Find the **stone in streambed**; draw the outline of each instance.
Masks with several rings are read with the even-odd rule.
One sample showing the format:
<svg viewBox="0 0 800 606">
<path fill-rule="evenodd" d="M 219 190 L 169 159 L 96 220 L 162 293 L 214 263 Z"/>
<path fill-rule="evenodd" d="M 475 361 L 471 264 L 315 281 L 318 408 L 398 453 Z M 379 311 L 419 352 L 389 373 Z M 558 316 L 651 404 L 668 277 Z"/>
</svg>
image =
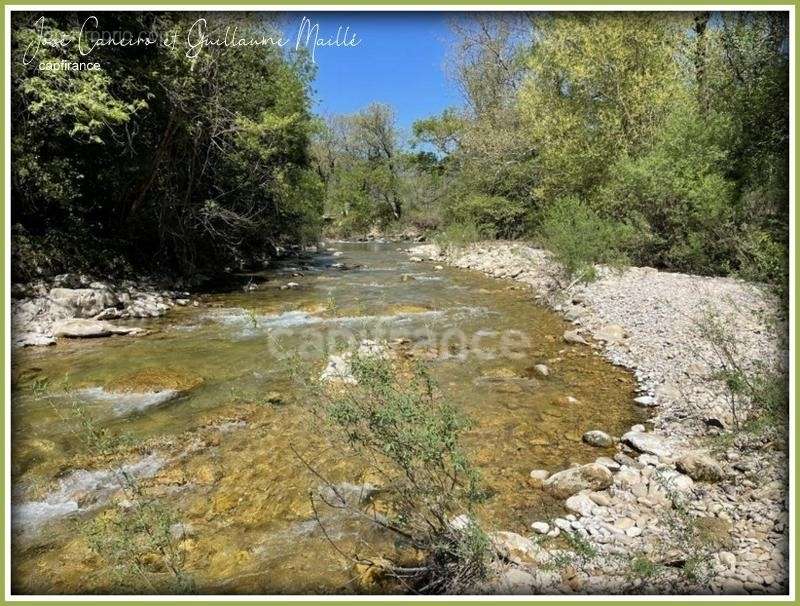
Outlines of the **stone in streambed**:
<svg viewBox="0 0 800 606">
<path fill-rule="evenodd" d="M 203 383 L 202 377 L 188 373 L 179 372 L 167 369 L 157 368 L 146 368 L 109 381 L 105 386 L 105 391 L 121 393 L 145 393 L 165 391 L 186 392 L 196 388 Z"/>
<path fill-rule="evenodd" d="M 573 330 L 564 332 L 563 337 L 564 341 L 571 344 L 587 344 L 587 342 L 580 334 L 577 330 Z"/>
<path fill-rule="evenodd" d="M 530 471 L 530 483 L 535 487 L 539 487 L 547 480 L 550 475 L 548 471 L 540 469 Z"/>
<path fill-rule="evenodd" d="M 133 327 L 117 326 L 105 321 L 74 318 L 56 322 L 53 326 L 53 334 L 55 337 L 76 338 L 88 338 L 103 337 L 113 335 L 138 335 L 145 331 L 141 328 Z"/>
<path fill-rule="evenodd" d="M 558 472 L 549 477 L 543 484 L 544 490 L 550 494 L 559 498 L 566 498 L 584 490 L 602 490 L 610 486 L 613 481 L 612 473 L 606 468 L 595 463 L 591 463 Z"/>
<path fill-rule="evenodd" d="M 545 377 L 549 376 L 550 372 L 550 370 L 548 366 L 544 364 L 537 364 L 534 366 L 534 370 L 540 375 L 544 377 Z"/>
<path fill-rule="evenodd" d="M 586 431 L 582 436 L 582 441 L 592 446 L 601 447 L 607 447 L 613 445 L 613 438 L 605 432 L 597 430 Z"/>
</svg>

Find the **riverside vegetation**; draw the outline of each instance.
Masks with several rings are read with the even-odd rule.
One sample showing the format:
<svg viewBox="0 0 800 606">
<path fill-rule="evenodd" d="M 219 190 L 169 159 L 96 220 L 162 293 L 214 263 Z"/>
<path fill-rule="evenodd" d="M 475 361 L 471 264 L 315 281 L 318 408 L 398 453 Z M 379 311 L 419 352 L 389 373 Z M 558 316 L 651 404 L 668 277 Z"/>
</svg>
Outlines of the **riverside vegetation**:
<svg viewBox="0 0 800 606">
<path fill-rule="evenodd" d="M 194 60 L 167 46 L 96 50 L 101 70 L 43 72 L 21 58 L 36 34 L 33 16 L 16 12 L 12 21 L 12 161 L 13 431 L 12 586 L 20 593 L 143 592 L 648 592 L 781 593 L 788 587 L 786 308 L 788 301 L 788 21 L 785 13 L 693 13 L 475 14 L 454 17 L 448 72 L 463 93 L 464 104 L 398 130 L 391 105 L 374 102 L 355 114 L 321 119 L 310 112 L 315 67 L 305 55 L 269 47 L 203 48 Z M 275 25 L 263 14 L 127 13 L 104 14 L 104 28 L 173 35 L 203 16 L 215 32 L 233 24 L 251 35 L 269 35 Z M 501 364 L 477 355 L 509 329 L 527 336 L 522 358 Z M 84 14 L 50 13 L 42 23 L 47 36 L 75 41 Z M 431 343 L 430 335 L 456 330 L 480 336 L 480 343 Z M 75 45 L 41 47 L 41 61 L 75 60 Z M 388 236 L 434 241 L 405 255 L 394 251 Z M 379 241 L 368 245 L 335 244 L 331 237 Z M 500 284 L 447 264 L 511 281 Z M 328 329 L 334 341 L 314 340 Z"/>
</svg>

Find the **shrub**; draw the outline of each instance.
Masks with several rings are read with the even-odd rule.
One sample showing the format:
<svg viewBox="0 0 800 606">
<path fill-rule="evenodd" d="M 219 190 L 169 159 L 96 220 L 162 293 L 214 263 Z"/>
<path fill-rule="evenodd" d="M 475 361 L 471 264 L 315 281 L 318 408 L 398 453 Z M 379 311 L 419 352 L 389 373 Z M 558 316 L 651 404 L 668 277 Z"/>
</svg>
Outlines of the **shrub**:
<svg viewBox="0 0 800 606">
<path fill-rule="evenodd" d="M 526 232 L 529 213 L 525 204 L 518 200 L 514 200 L 500 196 L 495 196 L 475 193 L 454 204 L 450 211 L 450 215 L 455 223 L 476 225 L 483 231 L 493 234 L 493 237 L 504 238 L 513 238 L 521 236 Z"/>
<path fill-rule="evenodd" d="M 627 260 L 626 252 L 634 238 L 634 232 L 630 226 L 605 219 L 574 196 L 559 199 L 544 211 L 538 231 L 538 235 L 542 245 L 551 251 L 558 262 L 562 264 L 569 275 L 588 280 L 594 277 L 593 264 L 600 263 L 615 265 L 624 264 Z"/>
<path fill-rule="evenodd" d="M 483 240 L 492 238 L 492 235 L 474 223 L 452 223 L 446 227 L 443 231 L 437 233 L 433 240 L 441 248 L 446 249 L 452 247 L 461 247 Z"/>
<path fill-rule="evenodd" d="M 696 113 L 687 110 L 670 116 L 658 136 L 643 154 L 621 156 L 609 172 L 609 178 L 592 198 L 593 202 L 618 219 L 638 222 L 648 237 L 639 241 L 634 252 L 638 263 L 697 273 L 728 272 L 737 238 L 734 211 L 734 186 L 724 175 L 726 156 L 722 143 L 728 135 L 729 126 L 724 119 L 710 115 L 702 118 Z"/>
<path fill-rule="evenodd" d="M 411 585 L 415 591 L 426 593 L 448 593 L 464 591 L 486 576 L 488 557 L 488 537 L 473 520 L 472 511 L 485 497 L 477 471 L 472 467 L 460 446 L 460 434 L 468 425 L 468 421 L 449 403 L 442 401 L 434 384 L 422 365 L 416 365 L 403 374 L 394 368 L 390 360 L 354 355 L 349 362 L 357 384 L 315 389 L 313 411 L 331 440 L 352 452 L 376 474 L 381 485 L 386 514 L 370 516 L 372 521 L 397 536 L 400 542 L 427 555 L 420 564 L 410 567 L 391 562 L 383 567 L 387 573 Z M 343 497 L 328 505 L 343 508 L 353 508 Z M 466 514 L 469 521 L 462 525 L 452 523 L 454 516 Z M 335 486 L 328 482 L 328 488 L 336 494 Z M 363 558 L 352 556 L 356 562 L 364 562 Z"/>
</svg>

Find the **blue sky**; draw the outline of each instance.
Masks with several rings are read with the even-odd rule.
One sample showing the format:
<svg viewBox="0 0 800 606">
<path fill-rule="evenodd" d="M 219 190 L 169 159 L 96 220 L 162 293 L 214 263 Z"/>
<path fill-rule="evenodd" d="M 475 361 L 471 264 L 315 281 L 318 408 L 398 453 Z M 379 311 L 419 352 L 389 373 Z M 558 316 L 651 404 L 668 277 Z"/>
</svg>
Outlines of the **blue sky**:
<svg viewBox="0 0 800 606">
<path fill-rule="evenodd" d="M 450 34 L 447 24 L 448 14 L 431 12 L 349 12 L 287 13 L 281 28 L 293 49 L 302 15 L 319 24 L 320 37 L 335 37 L 338 26 L 349 27 L 362 42 L 355 48 L 320 47 L 316 52 L 317 77 L 314 83 L 316 113 L 324 114 L 352 113 L 372 102 L 390 103 L 395 108 L 400 128 L 407 130 L 415 120 L 440 112 L 446 107 L 461 104 L 457 88 L 446 78 L 443 67 Z"/>
</svg>

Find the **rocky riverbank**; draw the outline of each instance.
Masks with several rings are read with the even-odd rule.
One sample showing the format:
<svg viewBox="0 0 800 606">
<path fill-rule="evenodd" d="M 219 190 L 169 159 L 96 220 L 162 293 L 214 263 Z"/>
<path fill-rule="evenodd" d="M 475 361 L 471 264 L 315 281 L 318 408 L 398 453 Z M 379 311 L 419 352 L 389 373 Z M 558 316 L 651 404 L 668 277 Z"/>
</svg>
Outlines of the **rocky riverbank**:
<svg viewBox="0 0 800 606">
<path fill-rule="evenodd" d="M 82 274 L 62 274 L 51 279 L 25 284 L 13 284 L 11 290 L 12 344 L 17 347 L 26 346 L 44 346 L 54 344 L 58 338 L 82 338 L 124 335 L 134 336 L 144 334 L 145 330 L 138 326 L 127 326 L 117 322 L 159 317 L 176 305 L 187 305 L 191 303 L 190 293 L 160 288 L 153 280 L 125 280 L 114 283 L 96 280 Z"/>
<path fill-rule="evenodd" d="M 516 243 L 488 243 L 446 251 L 429 244 L 410 249 L 411 260 L 449 264 L 530 285 L 536 299 L 560 312 L 575 328 L 564 332 L 565 342 L 584 342 L 614 363 L 633 370 L 642 391 L 634 403 L 653 411 L 648 427 L 635 426 L 622 436 L 608 436 L 598 427 L 583 439 L 617 443 L 617 455 L 566 470 L 532 470 L 530 485 L 564 499 L 569 514 L 557 519 L 532 520 L 528 537 L 505 532 L 493 534 L 494 546 L 507 566 L 489 590 L 499 593 L 577 592 L 582 593 L 646 592 L 651 593 L 776 594 L 788 592 L 788 455 L 785 435 L 733 431 L 735 421 L 755 416 L 754 403 L 740 402 L 735 416 L 723 384 L 715 378 L 722 365 L 719 348 L 708 339 L 708 321 L 723 324 L 742 369 L 785 369 L 788 355 L 781 345 L 787 325 L 774 321 L 779 303 L 762 289 L 739 280 L 660 272 L 651 268 L 629 268 L 621 272 L 598 266 L 598 279 L 590 284 L 570 284 L 547 252 Z"/>
</svg>

